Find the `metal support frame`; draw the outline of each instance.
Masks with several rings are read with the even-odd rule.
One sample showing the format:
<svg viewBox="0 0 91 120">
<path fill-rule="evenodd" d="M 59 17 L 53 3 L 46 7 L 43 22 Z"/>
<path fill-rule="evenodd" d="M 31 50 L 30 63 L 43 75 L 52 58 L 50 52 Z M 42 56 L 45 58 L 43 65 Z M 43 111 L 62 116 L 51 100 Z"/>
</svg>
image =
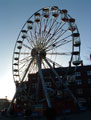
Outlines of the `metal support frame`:
<svg viewBox="0 0 91 120">
<path fill-rule="evenodd" d="M 37 65 L 38 63 L 39 74 L 41 79 L 42 85 L 44 92 L 47 102 L 49 108 L 51 108 L 52 107 L 49 95 L 48 94 L 48 93 L 45 81 L 43 75 L 41 68 L 41 65 L 39 60 L 38 55 L 36 55 Z"/>
<path fill-rule="evenodd" d="M 9 113 L 10 110 L 15 99 L 20 87 L 22 86 L 22 83 L 24 80 L 31 65 L 34 59 L 33 57 L 29 64 L 26 70 L 24 75 L 20 84 L 16 90 L 16 91 L 10 105 L 9 106 L 7 112 Z"/>
<path fill-rule="evenodd" d="M 62 80 L 56 71 L 50 64 L 46 58 L 44 59 L 45 61 L 52 70 L 53 72 L 57 77 L 61 83 L 62 85 L 63 83 L 63 85 L 66 89 L 70 95 L 71 95 L 74 100 L 77 105 L 78 103 L 78 106 L 80 106 L 78 101 L 71 91 L 67 86 L 68 85 L 64 84 Z"/>
</svg>

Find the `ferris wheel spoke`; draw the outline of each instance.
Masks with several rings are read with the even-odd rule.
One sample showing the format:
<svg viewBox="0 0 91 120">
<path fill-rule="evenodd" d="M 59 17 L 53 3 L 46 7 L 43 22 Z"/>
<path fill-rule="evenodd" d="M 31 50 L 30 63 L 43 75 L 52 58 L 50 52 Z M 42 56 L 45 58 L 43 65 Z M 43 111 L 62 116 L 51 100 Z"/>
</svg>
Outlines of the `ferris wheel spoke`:
<svg viewBox="0 0 91 120">
<path fill-rule="evenodd" d="M 47 33 L 46 38 L 47 40 L 46 40 L 46 44 L 48 44 L 49 42 L 53 42 L 53 39 L 52 38 L 58 33 L 59 30 L 65 25 L 65 23 L 63 25 L 61 25 L 62 24 L 62 22 L 59 25 L 58 22 L 55 22 L 55 23 L 52 28 L 54 27 L 55 28 L 54 32 L 52 34 L 49 32 L 49 35 L 48 32 L 46 32 Z M 63 31 L 61 30 L 60 34 Z M 62 26 L 60 27 L 60 25 Z M 56 27 L 56 28 L 55 27 Z M 49 38 L 50 37 L 50 38 Z"/>
<path fill-rule="evenodd" d="M 31 74 L 32 72 L 35 73 L 37 72 L 37 65 L 33 62 L 31 69 Z"/>
<path fill-rule="evenodd" d="M 68 43 L 72 41 L 73 40 L 65 40 L 70 37 L 72 36 L 70 35 L 56 42 L 51 43 L 47 48 L 46 46 L 46 51 L 49 51 L 60 46 Z M 60 43 L 61 41 L 63 43 Z M 58 44 L 59 42 L 59 45 L 56 44 Z M 51 50 L 50 48 L 51 46 Z M 56 40 L 55 39 L 55 41 L 56 41 Z M 64 41 L 65 41 L 65 42 L 64 43 Z M 57 45 L 57 46 L 56 47 L 56 45 Z"/>
<path fill-rule="evenodd" d="M 22 45 L 30 50 L 33 49 L 31 47 L 23 43 Z"/>
<path fill-rule="evenodd" d="M 34 33 L 35 43 L 38 39 L 37 36 L 37 32 L 36 28 L 37 30 L 36 24 L 38 23 L 35 23 L 34 26 Z"/>
<path fill-rule="evenodd" d="M 52 21 L 51 24 L 49 28 L 48 33 L 49 34 L 53 28 L 53 27 L 55 24 L 56 23 L 56 19 L 53 19 L 53 23 Z"/>
<path fill-rule="evenodd" d="M 49 63 L 52 63 L 54 68 L 57 67 L 59 67 L 61 71 L 67 72 L 66 71 L 63 67 L 63 66 L 59 64 L 56 62 L 55 62 L 47 57 L 48 58 L 46 58 Z"/>
<path fill-rule="evenodd" d="M 42 60 L 42 63 L 44 67 L 42 67 L 46 69 L 44 62 Z"/>
<path fill-rule="evenodd" d="M 47 57 L 46 59 L 51 63 L 54 65 L 56 65 L 58 67 L 64 67 L 62 66 L 56 62 L 55 62 Z"/>
<path fill-rule="evenodd" d="M 49 34 L 47 30 L 46 33 L 46 37 L 45 35 L 46 41 L 45 40 L 47 46 L 50 42 L 52 42 L 54 35 L 55 37 L 56 32 L 53 33 L 49 32 Z M 43 42 L 44 42 L 44 41 L 43 40 Z"/>
<path fill-rule="evenodd" d="M 42 63 L 43 67 L 41 68 L 46 69 L 48 68 L 48 66 L 44 61 L 43 59 Z"/>
<path fill-rule="evenodd" d="M 29 39 L 31 42 L 32 46 L 35 46 L 35 37 L 33 36 L 31 30 L 29 33 Z"/>
<path fill-rule="evenodd" d="M 42 36 L 46 36 L 43 34 L 46 32 L 48 21 L 48 17 L 46 21 L 44 18 L 44 27 Z"/>
<path fill-rule="evenodd" d="M 62 28 L 60 32 L 59 30 L 56 40 L 57 40 L 63 36 L 69 29 L 63 30 Z"/>
<path fill-rule="evenodd" d="M 22 70 L 24 71 L 25 70 L 26 63 L 24 64 L 19 68 L 19 72 L 22 72 Z M 23 69 L 24 69 L 24 70 Z"/>
<path fill-rule="evenodd" d="M 19 61 L 19 65 L 20 67 L 23 63 L 24 64 L 30 60 L 30 57 L 29 59 L 25 59 L 21 61 Z"/>
<path fill-rule="evenodd" d="M 57 22 L 57 20 L 54 26 L 53 25 L 54 33 L 56 32 L 57 33 L 60 29 L 60 25 L 61 27 L 63 22 L 61 21 L 62 22 Z M 65 23 L 64 24 L 65 26 Z"/>
<path fill-rule="evenodd" d="M 21 55 L 31 55 L 31 53 L 29 52 L 20 52 Z"/>
<path fill-rule="evenodd" d="M 41 31 L 42 27 L 41 29 L 42 25 L 42 21 L 38 22 L 40 23 L 36 23 L 36 32 L 35 37 L 36 39 L 34 40 L 38 41 L 39 39 L 40 37 L 41 39 Z M 42 19 L 41 18 L 41 20 L 42 20 Z"/>
<path fill-rule="evenodd" d="M 58 35 L 56 39 L 54 39 L 53 44 L 55 44 L 55 42 L 57 43 L 57 42 L 65 40 L 66 38 L 70 37 L 71 35 L 68 36 L 58 41 L 57 41 L 60 38 L 68 31 L 68 29 L 63 32 L 62 34 L 59 34 L 59 36 Z M 56 42 L 57 41 L 57 42 Z M 50 46 L 49 47 L 50 47 Z"/>
<path fill-rule="evenodd" d="M 32 73 L 36 73 L 38 70 L 37 64 L 36 63 L 36 59 L 34 59 L 29 70 L 31 74 Z"/>
<path fill-rule="evenodd" d="M 59 24 L 58 28 L 56 29 L 55 33 L 56 32 L 56 36 L 60 30 L 62 30 L 65 25 L 66 25 L 66 22 L 64 23 L 63 24 L 61 23 L 61 24 Z M 62 24 L 62 25 L 61 24 Z"/>
<path fill-rule="evenodd" d="M 46 47 L 51 41 L 52 43 L 53 38 L 55 35 L 55 33 L 49 33 L 49 35 L 47 30 L 46 32 L 46 37 L 45 35 L 46 40 L 47 41 L 43 40 L 45 41 L 42 41 L 46 43 Z M 48 34 L 48 35 L 47 36 L 47 34 Z M 49 41 L 48 42 L 48 40 L 49 40 Z"/>
<path fill-rule="evenodd" d="M 30 35 L 28 35 L 26 39 L 30 46 L 31 46 L 31 50 L 33 48 L 34 44 L 34 43 L 30 37 Z"/>
<path fill-rule="evenodd" d="M 33 57 L 32 59 L 28 65 L 25 71 L 21 81 L 23 82 L 25 78 L 30 67 L 34 59 Z"/>
<path fill-rule="evenodd" d="M 22 63 L 27 60 L 31 58 L 31 56 L 27 56 L 26 58 L 26 56 L 18 61 L 20 62 L 18 63 Z"/>
<path fill-rule="evenodd" d="M 46 33 L 44 37 L 47 38 L 49 37 L 53 26 L 55 25 L 52 23 L 56 22 L 51 18 L 52 19 L 47 19 L 49 20 L 47 24 L 47 26 L 45 32 Z"/>
<path fill-rule="evenodd" d="M 39 31 L 39 35 L 41 38 L 41 21 L 40 24 Z"/>
<path fill-rule="evenodd" d="M 61 22 L 60 25 L 59 24 L 58 22 L 55 22 L 55 24 L 53 25 L 52 29 L 54 29 L 54 31 L 52 30 L 52 32 L 50 30 L 49 35 L 46 38 L 47 38 L 47 40 L 46 43 L 48 43 L 51 40 L 52 41 L 52 39 L 55 36 L 58 29 L 61 24 Z M 47 34 L 48 34 L 48 31 Z M 53 32 L 53 33 L 52 32 Z M 51 39 L 50 39 L 51 38 Z"/>
<path fill-rule="evenodd" d="M 73 41 L 71 40 L 64 42 L 56 46 L 56 48 L 57 48 L 61 46 L 69 43 Z"/>
<path fill-rule="evenodd" d="M 43 18 L 42 16 L 39 24 L 39 32 L 38 33 L 41 38 L 42 36 L 42 22 Z"/>
<path fill-rule="evenodd" d="M 29 44 L 31 46 L 31 50 L 33 48 L 35 44 L 34 45 L 34 41 L 29 37 L 31 36 L 27 37 L 27 40 Z"/>
<path fill-rule="evenodd" d="M 26 64 L 27 66 L 29 62 L 32 58 L 31 59 L 24 61 L 23 64 L 20 64 L 21 68 L 20 66 L 19 71 L 25 67 L 26 67 Z"/>
<path fill-rule="evenodd" d="M 48 44 L 51 40 L 51 43 L 53 39 L 52 38 L 59 33 L 61 34 L 63 30 L 62 27 L 66 24 L 65 22 L 62 26 L 61 24 L 63 23 L 61 22 L 58 27 L 56 24 L 57 27 L 52 34 L 52 35 L 47 41 Z M 60 28 L 60 26 L 61 26 L 61 27 Z"/>
<path fill-rule="evenodd" d="M 61 23 L 62 25 L 62 21 L 53 33 L 51 37 L 47 40 L 47 43 L 49 43 L 49 41 L 52 41 L 52 38 L 59 33 L 59 32 L 61 29 L 61 33 L 63 31 L 62 27 L 66 24 L 65 22 L 62 26 Z M 61 37 L 63 34 L 61 34 L 60 38 Z M 63 32 L 65 33 L 67 31 Z M 60 28 L 60 26 L 61 26 L 61 27 Z M 58 36 L 58 38 L 59 38 L 59 37 Z"/>
<path fill-rule="evenodd" d="M 63 32 L 62 34 L 59 35 L 59 36 L 57 36 L 57 38 L 55 39 L 54 40 L 51 38 L 51 39 L 49 39 L 49 41 L 46 43 L 49 44 L 46 49 L 49 48 L 52 45 L 54 44 L 57 43 L 56 41 L 61 37 L 62 37 L 63 34 L 65 34 L 68 30 L 68 29 Z M 68 36 L 62 39 L 57 42 L 65 40 L 66 38 L 70 37 L 71 35 Z M 50 42 L 50 40 L 52 40 L 52 43 Z M 50 44 L 49 44 L 50 43 Z"/>
<path fill-rule="evenodd" d="M 56 52 L 57 53 L 46 53 L 49 55 L 71 55 L 71 52 L 60 53 Z"/>
<path fill-rule="evenodd" d="M 62 42 L 65 41 L 69 41 L 67 39 L 73 35 L 71 34 L 63 38 L 58 41 L 56 41 L 60 38 L 56 38 L 54 42 L 52 43 L 56 44 L 62 41 Z"/>
<path fill-rule="evenodd" d="M 50 38 L 48 37 L 53 37 L 54 36 L 52 32 L 51 34 L 51 29 L 52 31 L 53 27 L 57 26 L 58 23 L 57 22 L 56 24 L 54 20 L 54 24 L 50 25 L 49 30 L 47 30 L 44 32 L 44 36 L 46 39 L 46 44 L 48 39 Z M 43 40 L 43 42 L 44 42 L 44 41 Z"/>
</svg>

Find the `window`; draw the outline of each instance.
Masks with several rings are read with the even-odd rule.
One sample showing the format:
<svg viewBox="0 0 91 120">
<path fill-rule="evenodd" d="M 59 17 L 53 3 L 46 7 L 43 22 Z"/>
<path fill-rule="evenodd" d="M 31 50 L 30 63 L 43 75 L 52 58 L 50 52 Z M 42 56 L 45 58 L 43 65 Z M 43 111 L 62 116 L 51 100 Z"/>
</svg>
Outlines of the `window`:
<svg viewBox="0 0 91 120">
<path fill-rule="evenodd" d="M 88 84 L 91 84 L 91 79 L 88 79 Z"/>
<path fill-rule="evenodd" d="M 79 72 L 75 72 L 75 76 L 81 76 L 81 73 Z"/>
<path fill-rule="evenodd" d="M 87 71 L 87 75 L 90 76 L 91 75 L 91 71 Z"/>
<path fill-rule="evenodd" d="M 77 85 L 81 85 L 82 84 L 82 80 L 76 80 Z"/>
</svg>

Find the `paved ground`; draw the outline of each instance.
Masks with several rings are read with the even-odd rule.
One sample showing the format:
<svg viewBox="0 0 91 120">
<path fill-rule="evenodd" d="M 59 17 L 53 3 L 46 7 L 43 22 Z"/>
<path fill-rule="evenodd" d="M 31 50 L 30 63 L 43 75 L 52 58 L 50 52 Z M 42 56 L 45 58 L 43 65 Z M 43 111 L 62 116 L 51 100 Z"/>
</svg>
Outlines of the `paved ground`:
<svg viewBox="0 0 91 120">
<path fill-rule="evenodd" d="M 91 120 L 91 111 L 86 112 L 78 113 L 70 115 L 65 115 L 65 117 L 63 116 L 57 117 L 56 120 Z M 14 117 L 10 118 L 0 117 L 0 120 L 32 120 L 31 118 L 27 119 L 25 119 L 22 117 L 18 117 L 12 118 Z M 46 118 L 34 118 L 33 120 L 46 120 Z"/>
</svg>

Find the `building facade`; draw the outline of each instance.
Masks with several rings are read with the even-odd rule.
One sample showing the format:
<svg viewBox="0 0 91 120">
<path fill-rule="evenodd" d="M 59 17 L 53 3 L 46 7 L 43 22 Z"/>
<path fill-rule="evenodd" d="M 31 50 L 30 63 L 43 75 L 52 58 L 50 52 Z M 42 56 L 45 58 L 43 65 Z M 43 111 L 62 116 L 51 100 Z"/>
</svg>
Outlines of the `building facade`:
<svg viewBox="0 0 91 120">
<path fill-rule="evenodd" d="M 76 98 L 78 102 L 80 110 L 91 110 L 91 65 L 86 65 L 88 66 L 78 66 L 77 68 L 73 67 L 69 68 L 68 67 L 64 68 L 54 68 L 59 75 L 62 80 L 63 84 L 61 83 L 60 82 L 57 77 L 53 74 L 52 70 L 48 69 L 42 70 L 44 78 L 48 93 L 50 96 L 51 103 L 52 105 L 56 110 L 58 114 L 63 112 L 64 110 L 67 111 L 74 112 L 78 110 L 78 107 L 74 100 L 67 90 L 64 86 L 66 85 L 70 90 L 72 93 Z M 44 112 L 47 108 L 48 107 L 46 102 L 43 90 L 41 81 L 39 77 L 38 73 L 34 74 L 29 74 L 28 77 L 28 81 L 22 83 L 22 88 L 21 86 L 20 94 L 17 95 L 16 101 L 16 105 L 17 105 L 21 104 L 22 108 L 24 106 L 31 106 L 31 108 L 35 111 L 40 112 Z M 39 98 L 42 102 L 36 102 Z M 58 89 L 56 89 L 54 82 L 55 80 L 56 85 Z M 18 87 L 19 83 L 18 84 L 17 82 L 16 87 Z M 36 88 L 38 91 L 38 93 L 34 92 L 36 91 Z M 39 85 L 39 90 L 38 88 Z"/>
<path fill-rule="evenodd" d="M 10 101 L 9 100 L 5 98 L 1 98 L 0 101 L 0 111 L 2 111 L 8 108 L 8 105 L 9 107 Z"/>
</svg>

